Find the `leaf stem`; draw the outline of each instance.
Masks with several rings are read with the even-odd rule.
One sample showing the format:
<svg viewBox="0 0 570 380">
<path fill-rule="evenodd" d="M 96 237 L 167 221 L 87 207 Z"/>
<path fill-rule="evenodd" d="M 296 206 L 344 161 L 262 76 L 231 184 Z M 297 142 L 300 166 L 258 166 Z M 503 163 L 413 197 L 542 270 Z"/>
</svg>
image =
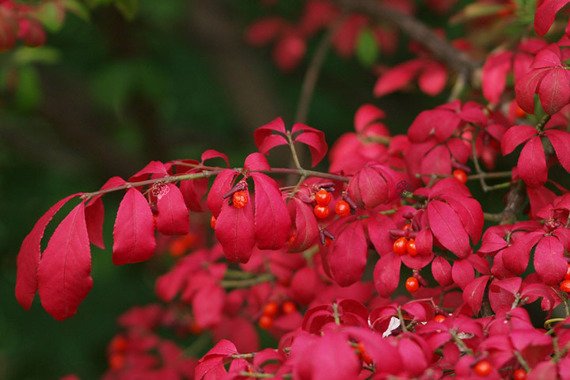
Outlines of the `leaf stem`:
<svg viewBox="0 0 570 380">
<path fill-rule="evenodd" d="M 220 285 L 224 288 L 244 288 L 259 284 L 265 282 L 269 282 L 274 280 L 274 275 L 267 273 L 254 278 L 239 280 L 221 280 Z"/>
</svg>

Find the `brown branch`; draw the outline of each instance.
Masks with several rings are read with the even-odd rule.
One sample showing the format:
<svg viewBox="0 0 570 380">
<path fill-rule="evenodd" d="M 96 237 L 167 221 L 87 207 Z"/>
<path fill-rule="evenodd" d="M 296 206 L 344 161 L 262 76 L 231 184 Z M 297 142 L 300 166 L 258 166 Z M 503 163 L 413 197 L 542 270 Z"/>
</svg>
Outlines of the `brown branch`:
<svg viewBox="0 0 570 380">
<path fill-rule="evenodd" d="M 437 35 L 434 31 L 417 19 L 375 0 L 335 0 L 335 2 L 348 11 L 355 11 L 365 13 L 380 21 L 386 21 L 395 25 L 402 31 L 428 49 L 433 55 L 455 71 L 464 78 L 470 79 L 477 66 L 471 59 L 451 45 L 449 42 Z"/>
</svg>

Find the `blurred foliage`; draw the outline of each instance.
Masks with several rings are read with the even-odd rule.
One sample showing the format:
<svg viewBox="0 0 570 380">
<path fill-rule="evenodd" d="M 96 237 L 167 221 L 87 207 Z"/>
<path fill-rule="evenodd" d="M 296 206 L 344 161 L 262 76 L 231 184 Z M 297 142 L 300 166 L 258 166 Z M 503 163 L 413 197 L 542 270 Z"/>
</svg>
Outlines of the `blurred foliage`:
<svg viewBox="0 0 570 380">
<path fill-rule="evenodd" d="M 147 269 L 151 264 L 115 268 L 110 261 L 110 251 L 93 250 L 93 269 L 94 287 L 76 316 L 64 323 L 54 321 L 41 308 L 37 298 L 31 311 L 22 310 L 14 300 L 15 260 L 20 243 L 42 213 L 58 200 L 71 193 L 96 189 L 110 176 L 132 174 L 150 160 L 198 157 L 203 149 L 214 148 L 228 153 L 234 165 L 241 165 L 241 159 L 254 149 L 251 134 L 256 125 L 245 125 L 227 90 L 227 81 L 217 69 L 211 51 L 218 48 L 193 32 L 190 16 L 194 2 L 179 0 L 162 1 L 148 0 L 66 0 L 66 6 L 73 11 L 62 21 L 54 9 L 47 7 L 42 17 L 49 30 L 48 46 L 40 48 L 21 48 L 0 55 L 0 223 L 0 298 L 0 379 L 54 379 L 73 372 L 83 379 L 99 378 L 106 367 L 105 346 L 116 331 L 116 317 L 131 306 L 153 302 L 153 278 Z M 308 124 L 325 131 L 330 144 L 342 133 L 351 130 L 354 111 L 364 102 L 373 102 L 388 112 L 387 123 L 393 133 L 402 132 L 421 109 L 433 107 L 445 99 L 399 93 L 376 101 L 371 96 L 375 78 L 365 67 L 383 60 L 382 53 L 370 46 L 370 36 L 366 34 L 359 39 L 358 59 L 346 60 L 330 54 L 325 63 L 310 110 Z M 243 45 L 243 51 L 261 62 L 260 68 L 286 114 L 267 116 L 267 122 L 280 115 L 292 123 L 306 65 L 319 41 L 312 40 L 303 66 L 291 74 L 281 74 L 271 62 L 270 48 L 258 50 Z M 280 1 L 276 9 L 268 10 L 257 1 L 236 1 L 220 2 L 241 31 L 253 20 L 268 13 L 277 13 L 293 18 L 298 14 L 300 1 Z M 112 198 L 107 203 L 106 235 L 109 248 L 113 218 L 119 198 Z"/>
</svg>

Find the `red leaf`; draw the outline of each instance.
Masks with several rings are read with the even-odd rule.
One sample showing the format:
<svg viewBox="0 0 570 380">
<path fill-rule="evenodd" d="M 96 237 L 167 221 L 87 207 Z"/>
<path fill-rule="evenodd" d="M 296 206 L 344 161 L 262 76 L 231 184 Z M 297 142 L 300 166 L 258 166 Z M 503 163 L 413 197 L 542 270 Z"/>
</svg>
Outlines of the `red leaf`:
<svg viewBox="0 0 570 380">
<path fill-rule="evenodd" d="M 434 257 L 432 264 L 432 273 L 434 278 L 440 286 L 444 287 L 451 284 L 453 282 L 452 275 L 452 268 L 449 262 L 441 256 Z"/>
<path fill-rule="evenodd" d="M 221 211 L 223 203 L 228 203 L 222 198 L 232 187 L 234 179 L 237 175 L 237 172 L 231 169 L 227 169 L 220 172 L 216 177 L 212 185 L 208 194 L 207 201 L 207 205 L 209 209 L 216 218 Z"/>
<path fill-rule="evenodd" d="M 294 238 L 289 241 L 289 250 L 293 252 L 299 252 L 304 250 L 315 244 L 319 236 L 319 232 L 318 225 L 313 212 L 313 209 L 297 198 L 293 198 L 287 205 L 289 210 L 291 220 L 294 228 L 293 233 Z"/>
<path fill-rule="evenodd" d="M 189 230 L 189 217 L 188 210 L 185 204 L 184 199 L 180 190 L 176 185 L 171 183 L 166 185 L 167 191 L 162 192 L 158 197 L 157 204 L 158 214 L 156 220 L 156 227 L 159 232 L 166 235 L 180 235 L 187 234 Z"/>
<path fill-rule="evenodd" d="M 375 84 L 373 92 L 375 97 L 380 97 L 399 90 L 407 86 L 417 74 L 422 67 L 422 61 L 418 59 L 416 60 L 411 60 L 395 66 L 389 69 L 380 76 Z"/>
<path fill-rule="evenodd" d="M 289 144 L 284 136 L 286 133 L 285 126 L 282 118 L 277 118 L 269 123 L 256 129 L 254 133 L 254 137 L 255 143 L 258 149 L 261 153 L 266 154 L 273 148 L 277 146 Z"/>
<path fill-rule="evenodd" d="M 24 239 L 20 248 L 17 259 L 17 268 L 15 294 L 17 300 L 24 309 L 29 309 L 31 306 L 38 287 L 38 282 L 37 273 L 40 260 L 41 248 L 40 244 L 47 226 L 55 214 L 71 199 L 82 194 L 76 193 L 65 198 L 59 201 L 55 204 L 37 221 L 32 230 Z"/>
<path fill-rule="evenodd" d="M 435 135 L 439 141 L 443 141 L 450 137 L 458 128 L 461 122 L 461 120 L 455 112 L 452 112 L 444 106 L 435 109 L 423 111 L 415 118 L 407 133 L 410 141 L 418 143 L 426 141 L 430 136 Z"/>
<path fill-rule="evenodd" d="M 390 297 L 393 292 L 397 289 L 400 278 L 400 271 L 401 261 L 399 257 L 391 251 L 390 253 L 381 257 L 376 264 L 374 270 L 374 284 L 379 294 L 384 297 Z"/>
<path fill-rule="evenodd" d="M 393 241 L 389 231 L 396 228 L 396 226 L 392 219 L 386 216 L 379 214 L 370 218 L 367 224 L 369 238 L 377 252 L 381 255 L 392 251 Z"/>
<path fill-rule="evenodd" d="M 143 195 L 135 188 L 129 188 L 119 206 L 113 232 L 114 239 L 113 250 L 113 264 L 120 265 L 145 261 L 149 259 L 154 253 L 156 246 L 156 242 L 154 234 L 154 229 L 153 214 L 147 201 Z"/>
<path fill-rule="evenodd" d="M 483 94 L 490 103 L 497 104 L 505 88 L 507 76 L 512 67 L 512 61 L 513 53 L 509 51 L 504 51 L 502 52 L 496 53 L 489 55 L 483 67 L 482 76 L 482 86 Z"/>
<path fill-rule="evenodd" d="M 366 266 L 367 256 L 367 243 L 362 222 L 355 221 L 347 224 L 341 232 L 337 234 L 325 258 L 327 260 L 331 276 L 335 282 L 344 287 L 348 286 L 360 280 Z"/>
<path fill-rule="evenodd" d="M 570 3 L 570 0 L 544 0 L 537 8 L 535 15 L 534 22 L 534 27 L 537 34 L 541 36 L 545 35 L 548 31 L 554 21 L 557 12 L 561 10 L 566 4 Z"/>
<path fill-rule="evenodd" d="M 418 79 L 418 84 L 421 90 L 425 93 L 433 96 L 439 94 L 445 87 L 447 80 L 447 71 L 445 67 L 438 62 L 432 61 L 433 62 L 426 63 L 424 68 L 421 73 Z"/>
<path fill-rule="evenodd" d="M 355 130 L 360 133 L 364 132 L 368 126 L 377 121 L 384 118 L 386 114 L 382 110 L 371 104 L 364 104 L 357 110 L 355 114 L 354 121 Z"/>
<path fill-rule="evenodd" d="M 447 204 L 440 201 L 434 200 L 429 203 L 427 207 L 427 214 L 430 227 L 434 235 L 441 244 L 459 257 L 463 257 L 470 253 L 471 250 L 469 242 L 469 237 L 457 213 Z"/>
<path fill-rule="evenodd" d="M 255 237 L 258 248 L 275 250 L 283 247 L 289 238 L 291 223 L 288 211 L 277 182 L 263 173 L 252 173 L 255 189 Z"/>
<path fill-rule="evenodd" d="M 224 377 L 227 373 L 224 367 L 224 363 L 225 359 L 239 353 L 233 343 L 224 339 L 220 341 L 200 359 L 195 371 L 196 380 L 207 379 L 215 379 Z"/>
<path fill-rule="evenodd" d="M 93 202 L 89 202 L 85 209 L 86 221 L 89 238 L 90 242 L 101 249 L 105 249 L 105 246 L 103 238 L 104 207 L 103 201 L 99 198 Z"/>
<path fill-rule="evenodd" d="M 527 141 L 537 134 L 536 128 L 530 126 L 524 125 L 518 125 L 510 128 L 505 132 L 501 141 L 502 154 L 505 155 L 509 154 L 519 145 Z"/>
<path fill-rule="evenodd" d="M 260 20 L 250 25 L 246 32 L 246 39 L 249 44 L 256 46 L 262 46 L 268 44 L 272 40 L 276 38 L 286 25 L 283 19 L 276 17 L 269 17 Z"/>
<path fill-rule="evenodd" d="M 206 286 L 199 289 L 192 302 L 192 308 L 194 316 L 198 325 L 203 328 L 206 328 L 214 326 L 220 322 L 225 299 L 225 293 L 223 289 L 217 285 L 211 284 L 213 285 Z"/>
<path fill-rule="evenodd" d="M 251 255 L 255 242 L 254 213 L 251 198 L 248 191 L 248 196 L 249 200 L 243 209 L 234 207 L 227 202 L 223 202 L 222 209 L 216 221 L 215 234 L 223 248 L 226 258 L 232 262 L 239 262 L 244 263 L 248 261 Z"/>
<path fill-rule="evenodd" d="M 542 79 L 550 69 L 548 68 L 544 68 L 542 69 L 536 69 L 528 72 L 519 80 L 515 84 L 516 100 L 519 106 L 527 113 L 533 114 L 535 106 L 534 99 L 534 94 L 536 93 L 536 89 Z"/>
<path fill-rule="evenodd" d="M 534 266 L 537 273 L 547 286 L 548 285 L 555 286 L 563 280 L 567 269 L 567 263 L 564 255 L 564 248 L 561 242 L 555 236 L 545 236 L 540 240 L 536 246 L 534 256 Z"/>
<path fill-rule="evenodd" d="M 305 125 L 300 123 L 293 124 L 292 132 L 295 136 L 293 141 L 302 143 L 308 146 L 310 150 L 312 159 L 312 167 L 316 166 L 325 156 L 328 148 L 325 138 L 325 136 L 323 132 L 314 128 Z"/>
<path fill-rule="evenodd" d="M 227 155 L 216 150 L 212 149 L 207 149 L 209 150 L 204 151 L 201 156 L 201 161 L 202 165 L 205 161 L 211 160 L 209 159 L 219 158 L 223 159 L 226 164 L 227 167 L 229 167 L 229 161 Z"/>
<path fill-rule="evenodd" d="M 199 212 L 203 212 L 203 200 L 206 193 L 208 189 L 208 178 L 200 178 L 198 179 L 181 181 L 179 187 L 184 199 L 187 206 L 189 210 Z"/>
<path fill-rule="evenodd" d="M 85 219 L 85 203 L 80 203 L 69 213 L 55 230 L 42 256 L 38 270 L 38 287 L 42 306 L 51 316 L 58 320 L 69 318 L 75 314 L 79 305 L 91 289 L 93 284 L 91 274 L 91 260 L 88 234 Z"/>
<path fill-rule="evenodd" d="M 526 143 L 522 150 L 517 163 L 518 172 L 520 177 L 526 184 L 534 187 L 542 185 L 546 182 L 548 173 L 546 164 L 546 160 L 541 139 L 539 136 L 535 136 Z"/>
<path fill-rule="evenodd" d="M 266 158 L 263 154 L 255 152 L 257 153 L 252 153 L 247 156 L 244 163 L 244 169 L 252 171 L 270 170 L 270 166 Z"/>
<path fill-rule="evenodd" d="M 452 275 L 453 281 L 463 289 L 470 283 L 472 282 L 475 277 L 474 269 L 470 262 L 466 259 L 458 260 L 453 263 L 452 270 Z"/>
<path fill-rule="evenodd" d="M 570 133 L 565 131 L 555 130 L 547 130 L 545 133 L 552 145 L 555 151 L 557 157 L 560 163 L 567 172 L 570 172 Z"/>
<path fill-rule="evenodd" d="M 145 167 L 135 174 L 128 179 L 132 182 L 143 180 L 150 178 L 160 178 L 164 177 L 168 175 L 167 169 L 163 163 L 159 161 L 152 161 L 145 166 Z"/>
<path fill-rule="evenodd" d="M 553 115 L 559 111 L 565 106 L 570 103 L 570 76 L 566 69 L 561 67 L 550 69 L 548 72 L 540 82 L 538 85 L 538 95 L 544 111 L 550 115 Z"/>
<path fill-rule="evenodd" d="M 463 299 L 470 307 L 474 314 L 478 314 L 481 307 L 482 302 L 485 289 L 490 276 L 481 276 L 472 281 L 464 288 L 463 295 Z"/>
</svg>

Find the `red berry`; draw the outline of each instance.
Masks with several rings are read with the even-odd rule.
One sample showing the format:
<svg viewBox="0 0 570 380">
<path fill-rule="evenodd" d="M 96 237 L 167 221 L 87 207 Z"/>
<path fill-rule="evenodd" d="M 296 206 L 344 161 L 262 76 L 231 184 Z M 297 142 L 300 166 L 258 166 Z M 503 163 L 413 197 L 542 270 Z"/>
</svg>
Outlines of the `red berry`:
<svg viewBox="0 0 570 380">
<path fill-rule="evenodd" d="M 115 352 L 123 352 L 127 349 L 128 343 L 127 339 L 122 335 L 117 335 L 111 340 L 110 347 L 110 351 Z"/>
<path fill-rule="evenodd" d="M 407 249 L 408 239 L 404 237 L 401 237 L 394 241 L 393 246 L 393 252 L 397 254 L 398 255 L 404 255 L 407 251 Z"/>
<path fill-rule="evenodd" d="M 282 310 L 285 315 L 291 314 L 297 311 L 297 308 L 294 302 L 290 301 L 287 301 L 282 304 Z"/>
<path fill-rule="evenodd" d="M 195 321 L 192 321 L 191 325 L 190 323 L 190 328 L 189 328 L 191 333 L 197 335 L 202 333 L 202 329 L 200 325 Z"/>
<path fill-rule="evenodd" d="M 273 318 L 269 316 L 265 315 L 262 315 L 259 320 L 258 323 L 259 326 L 264 329 L 269 329 L 273 324 Z"/>
<path fill-rule="evenodd" d="M 481 360 L 475 365 L 473 369 L 475 373 L 479 376 L 483 377 L 487 376 L 491 373 L 493 368 L 491 364 L 488 360 Z"/>
<path fill-rule="evenodd" d="M 332 199 L 332 194 L 327 191 L 323 189 L 321 189 L 315 193 L 314 197 L 317 204 L 323 206 L 327 206 L 330 202 Z"/>
<path fill-rule="evenodd" d="M 407 243 L 406 246 L 406 250 L 407 254 L 413 257 L 417 255 L 417 253 L 415 241 L 414 239 L 410 239 Z"/>
<path fill-rule="evenodd" d="M 235 208 L 242 208 L 246 206 L 248 202 L 248 193 L 246 190 L 242 190 L 234 193 L 232 197 L 232 203 Z"/>
<path fill-rule="evenodd" d="M 125 364 L 125 354 L 123 353 L 119 353 L 115 354 L 112 354 L 109 358 L 109 367 L 113 370 L 119 370 L 123 368 Z"/>
<path fill-rule="evenodd" d="M 419 280 L 414 277 L 409 277 L 406 281 L 405 286 L 408 291 L 408 292 L 412 293 L 416 292 L 419 288 Z"/>
<path fill-rule="evenodd" d="M 212 229 L 215 229 L 217 219 L 216 217 L 212 215 L 210 221 L 210 225 Z"/>
<path fill-rule="evenodd" d="M 314 208 L 314 213 L 316 217 L 320 219 L 324 219 L 328 217 L 330 213 L 329 207 L 320 205 L 317 204 Z"/>
<path fill-rule="evenodd" d="M 369 365 L 373 363 L 373 359 L 370 356 L 366 351 L 363 344 L 360 342 L 356 344 L 356 347 L 358 351 L 358 354 L 360 358 L 365 364 Z"/>
<path fill-rule="evenodd" d="M 527 372 L 524 369 L 520 368 L 513 372 L 513 379 L 516 380 L 526 380 L 527 376 Z"/>
<path fill-rule="evenodd" d="M 267 316 L 272 318 L 276 316 L 278 312 L 279 308 L 278 304 L 275 302 L 274 301 L 267 303 L 263 308 L 263 315 Z"/>
<path fill-rule="evenodd" d="M 570 280 L 563 280 L 560 284 L 559 288 L 561 289 L 559 290 L 566 292 L 566 293 L 570 293 Z"/>
<path fill-rule="evenodd" d="M 464 184 L 467 182 L 467 175 L 465 171 L 460 169 L 454 169 L 452 173 L 455 178 L 460 182 Z"/>
<path fill-rule="evenodd" d="M 567 269 L 566 275 L 565 276 L 565 280 L 570 280 L 570 264 L 568 264 Z"/>
<path fill-rule="evenodd" d="M 446 317 L 443 315 L 439 314 L 435 316 L 434 319 L 435 322 L 442 323 L 446 320 Z"/>
<path fill-rule="evenodd" d="M 408 223 L 406 224 L 402 227 L 403 232 L 404 231 L 410 230 L 412 229 L 412 225 L 410 223 Z"/>
<path fill-rule="evenodd" d="M 335 207 L 335 213 L 340 216 L 342 217 L 347 216 L 350 214 L 351 210 L 349 205 L 346 201 L 342 200 L 340 200 L 336 202 Z"/>
</svg>

